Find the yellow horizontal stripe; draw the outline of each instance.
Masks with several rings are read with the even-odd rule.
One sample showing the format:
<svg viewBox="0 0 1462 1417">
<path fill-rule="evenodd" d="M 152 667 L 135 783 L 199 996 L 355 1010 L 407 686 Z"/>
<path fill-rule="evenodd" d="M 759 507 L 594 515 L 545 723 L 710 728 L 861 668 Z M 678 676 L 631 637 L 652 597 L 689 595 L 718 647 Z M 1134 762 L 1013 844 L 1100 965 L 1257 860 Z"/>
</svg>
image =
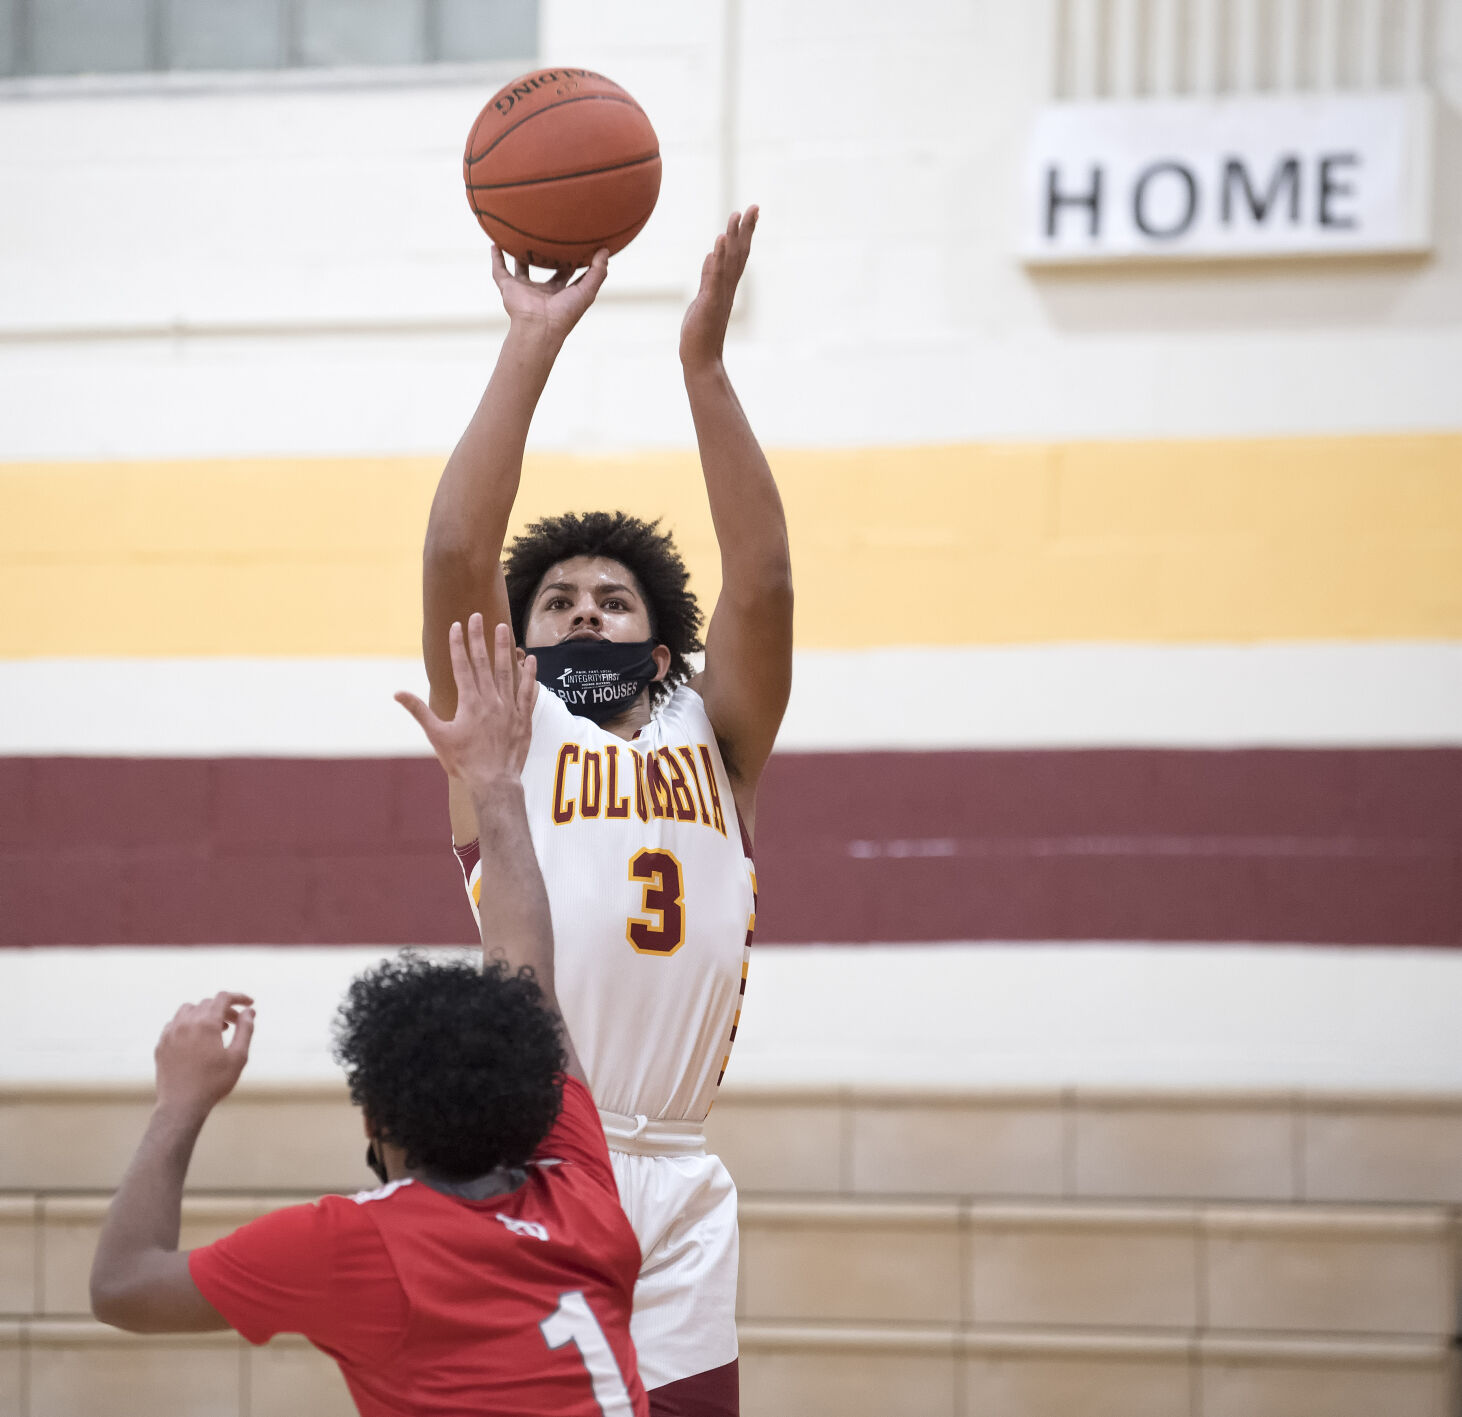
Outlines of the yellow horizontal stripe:
<svg viewBox="0 0 1462 1417">
<path fill-rule="evenodd" d="M 798 599 L 797 643 L 805 648 L 1107 640 L 1177 642 L 1304 638 L 1462 638 L 1462 435 L 1330 439 L 941 447 L 783 452 L 772 455 L 790 519 Z M 440 458 L 0 465 L 0 657 L 80 655 L 414 654 L 419 646 L 420 546 Z M 693 452 L 610 458 L 530 456 L 517 524 L 562 508 L 617 507 L 663 519 L 675 532 L 708 610 L 719 582 L 715 543 Z"/>
</svg>

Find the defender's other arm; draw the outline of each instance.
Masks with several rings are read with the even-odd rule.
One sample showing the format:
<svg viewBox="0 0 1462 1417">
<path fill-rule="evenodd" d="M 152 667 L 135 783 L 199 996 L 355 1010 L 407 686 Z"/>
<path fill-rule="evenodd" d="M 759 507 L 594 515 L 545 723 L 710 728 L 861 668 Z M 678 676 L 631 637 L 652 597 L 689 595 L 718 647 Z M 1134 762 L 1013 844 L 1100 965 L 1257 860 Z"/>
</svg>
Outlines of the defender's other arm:
<svg viewBox="0 0 1462 1417">
<path fill-rule="evenodd" d="M 473 614 L 464 635 L 460 621 L 450 626 L 448 652 L 455 679 L 456 707 L 454 718 L 445 721 L 414 695 L 402 692 L 395 696 L 418 721 L 455 786 L 472 805 L 482 856 L 481 936 L 485 963 L 503 959 L 514 970 L 527 965 L 533 970 L 548 1007 L 561 1014 L 555 992 L 552 925 L 547 893 L 529 831 L 521 774 L 531 738 L 533 708 L 539 689 L 532 655 L 518 667 L 508 625 L 497 625 L 490 657 L 481 614 Z M 587 1082 L 565 1024 L 563 1031 L 568 1076 Z"/>
<path fill-rule="evenodd" d="M 692 685 L 701 694 L 723 750 L 741 816 L 752 831 L 756 787 L 775 739 L 790 693 L 792 665 L 792 579 L 785 515 L 772 473 L 736 395 L 723 362 L 724 339 L 739 281 L 746 265 L 758 215 L 755 205 L 732 216 L 703 265 L 700 287 L 682 325 L 680 354 L 722 566 L 722 588 L 707 631 L 705 666 Z"/>
<path fill-rule="evenodd" d="M 253 1001 L 244 994 L 222 992 L 196 1005 L 183 1005 L 164 1030 L 156 1050 L 157 1100 L 143 1139 L 107 1212 L 91 1271 L 90 1290 L 93 1315 L 103 1322 L 129 1331 L 155 1333 L 221 1330 L 230 1326 L 199 1291 L 190 1274 L 187 1253 L 178 1251 L 183 1187 L 195 1142 L 211 1109 L 231 1091 L 246 1062 L 254 1025 Z M 231 1023 L 236 1031 L 226 1047 L 221 1034 Z"/>
</svg>

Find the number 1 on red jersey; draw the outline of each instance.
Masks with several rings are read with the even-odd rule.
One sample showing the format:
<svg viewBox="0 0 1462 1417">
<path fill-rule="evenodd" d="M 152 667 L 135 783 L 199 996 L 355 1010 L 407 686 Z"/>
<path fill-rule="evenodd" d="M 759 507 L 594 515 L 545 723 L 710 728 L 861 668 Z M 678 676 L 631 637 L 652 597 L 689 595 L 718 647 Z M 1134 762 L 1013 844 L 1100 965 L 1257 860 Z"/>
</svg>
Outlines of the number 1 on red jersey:
<svg viewBox="0 0 1462 1417">
<path fill-rule="evenodd" d="M 614 1353 L 582 1291 L 566 1291 L 560 1295 L 558 1308 L 539 1324 L 549 1350 L 555 1350 L 571 1343 L 577 1348 L 591 1382 L 595 1399 L 604 1417 L 633 1417 L 633 1407 Z"/>
</svg>

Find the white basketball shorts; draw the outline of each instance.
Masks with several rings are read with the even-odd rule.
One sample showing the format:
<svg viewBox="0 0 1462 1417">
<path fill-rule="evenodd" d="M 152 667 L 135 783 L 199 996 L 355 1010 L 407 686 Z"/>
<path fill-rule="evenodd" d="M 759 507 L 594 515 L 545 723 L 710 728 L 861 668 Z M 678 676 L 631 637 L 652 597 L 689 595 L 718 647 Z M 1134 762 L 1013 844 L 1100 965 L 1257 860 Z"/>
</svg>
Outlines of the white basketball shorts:
<svg viewBox="0 0 1462 1417">
<path fill-rule="evenodd" d="M 738 1258 L 737 1196 L 733 1181 L 719 1158 L 706 1152 L 703 1129 L 695 1123 L 651 1121 L 601 1112 L 622 1204 L 641 1246 L 642 1266 L 635 1290 L 631 1329 L 644 1387 L 648 1390 L 726 1365 L 738 1357 L 735 1316 Z"/>
</svg>

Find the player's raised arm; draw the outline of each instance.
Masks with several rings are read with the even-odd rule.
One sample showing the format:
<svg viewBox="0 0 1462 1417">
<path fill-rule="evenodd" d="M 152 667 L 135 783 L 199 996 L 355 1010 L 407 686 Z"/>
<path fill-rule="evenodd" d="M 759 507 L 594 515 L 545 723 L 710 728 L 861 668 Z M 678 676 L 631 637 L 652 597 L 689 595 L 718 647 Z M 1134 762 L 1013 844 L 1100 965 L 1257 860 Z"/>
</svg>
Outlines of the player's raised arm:
<svg viewBox="0 0 1462 1417">
<path fill-rule="evenodd" d="M 692 683 L 703 698 L 735 788 L 739 813 L 752 829 L 756 786 L 773 745 L 791 691 L 792 581 L 785 515 L 772 473 L 731 384 L 723 362 L 724 341 L 737 287 L 748 258 L 759 210 L 754 206 L 733 215 L 704 262 L 699 290 L 683 321 L 680 354 L 722 566 L 722 588 L 706 634 L 705 669 Z"/>
<path fill-rule="evenodd" d="M 202 1294 L 191 1277 L 187 1253 L 179 1251 L 182 1193 L 194 1145 L 212 1108 L 232 1090 L 246 1062 L 254 1024 L 252 1000 L 244 994 L 222 992 L 207 1001 L 182 1006 L 164 1030 L 155 1051 L 157 1099 L 143 1139 L 109 1207 L 96 1250 L 90 1280 L 92 1311 L 102 1322 L 134 1332 L 176 1332 L 218 1330 L 230 1326 Z M 226 1045 L 222 1036 L 231 1024 L 235 1033 Z"/>
<path fill-rule="evenodd" d="M 532 281 L 525 261 L 511 274 L 501 250 L 493 246 L 493 274 L 511 323 L 487 389 L 443 472 L 431 508 L 423 555 L 423 652 L 435 711 L 450 716 L 455 703 L 455 688 L 448 651 L 448 626 L 481 611 L 493 625 L 508 620 L 508 607 L 499 560 L 520 477 L 522 461 L 531 419 L 563 342 L 597 295 L 607 270 L 608 251 L 598 252 L 589 268 L 571 282 L 571 271 L 564 267 L 543 283 Z"/>
<path fill-rule="evenodd" d="M 419 722 L 444 768 L 473 806 L 482 854 L 481 934 L 485 961 L 503 960 L 514 970 L 526 966 L 533 969 L 547 1006 L 560 1014 L 555 990 L 552 923 L 547 895 L 528 826 L 521 775 L 531 739 L 533 707 L 539 688 L 531 655 L 519 667 L 507 624 L 498 624 L 490 657 L 481 614 L 471 615 L 465 635 L 460 621 L 450 625 L 448 651 L 455 682 L 456 715 L 445 721 L 419 699 L 405 691 L 395 696 Z M 563 1032 L 568 1074 L 584 1082 L 584 1074 L 565 1025 Z"/>
</svg>

